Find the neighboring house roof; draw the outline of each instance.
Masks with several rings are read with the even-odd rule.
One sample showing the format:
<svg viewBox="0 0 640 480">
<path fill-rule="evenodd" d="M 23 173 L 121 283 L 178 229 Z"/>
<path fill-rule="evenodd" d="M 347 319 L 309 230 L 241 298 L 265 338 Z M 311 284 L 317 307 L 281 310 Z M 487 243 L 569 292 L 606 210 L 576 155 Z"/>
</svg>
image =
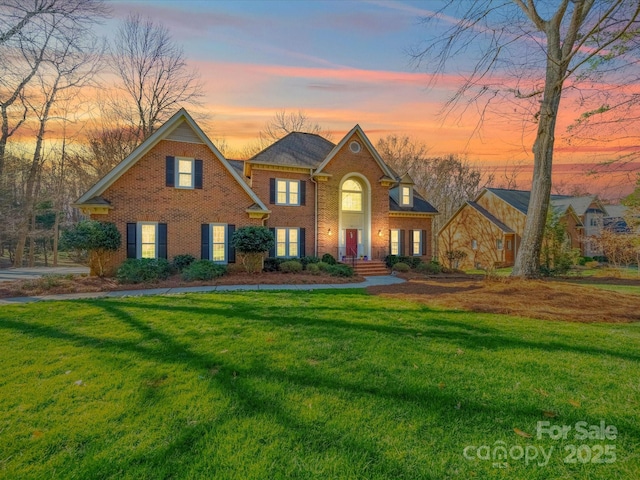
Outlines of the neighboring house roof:
<svg viewBox="0 0 640 480">
<path fill-rule="evenodd" d="M 626 216 L 627 208 L 625 205 L 606 205 L 605 208 L 607 213 L 606 217 L 611 217 L 618 218 Z"/>
<path fill-rule="evenodd" d="M 187 112 L 183 107 L 142 143 L 127 157 L 122 161 L 77 200 L 74 206 L 88 205 L 88 201 L 100 195 L 158 143 L 169 135 L 176 129 L 186 123 L 200 140 L 208 147 L 254 202 L 265 211 L 270 211 L 267 207 L 250 188 L 242 176 L 225 158 Z"/>
<path fill-rule="evenodd" d="M 326 139 L 316 134 L 297 132 L 292 132 L 252 157 L 248 162 L 256 164 L 291 166 L 310 168 L 315 168 L 320 165 L 330 152 L 334 149 L 335 145 Z"/>
<path fill-rule="evenodd" d="M 564 211 L 569 205 L 572 206 L 577 215 L 582 216 L 591 210 L 590 206 L 595 203 L 597 206 L 596 211 L 602 211 L 603 213 L 606 211 L 596 195 L 581 196 L 577 197 L 571 196 L 556 196 L 552 196 L 552 203 L 559 209 Z"/>
<path fill-rule="evenodd" d="M 478 196 L 475 201 L 487 191 L 491 192 L 516 209 L 525 214 L 527 214 L 531 191 L 529 191 L 492 188 L 485 188 Z M 569 197 L 562 195 L 551 195 L 551 203 L 555 205 L 556 201 L 563 201 Z M 566 210 L 565 206 L 564 210 Z"/>
<path fill-rule="evenodd" d="M 361 139 L 365 146 L 373 157 L 384 173 L 384 174 L 391 179 L 397 179 L 397 176 L 382 159 L 360 126 L 356 124 L 351 131 L 349 131 L 327 156 L 324 160 L 317 168 L 313 175 L 320 173 L 330 162 L 335 156 L 345 145 L 348 140 L 355 134 Z"/>
<path fill-rule="evenodd" d="M 391 212 L 405 212 L 428 213 L 438 214 L 438 212 L 433 206 L 414 190 L 413 195 L 413 206 L 400 206 L 394 199 L 397 195 L 398 187 L 395 187 L 390 190 L 389 201 L 389 207 Z"/>
<path fill-rule="evenodd" d="M 603 228 L 610 231 L 614 233 L 630 233 L 631 230 L 628 225 L 626 221 L 623 217 L 605 217 L 603 220 Z"/>
<path fill-rule="evenodd" d="M 515 233 L 513 229 L 512 229 L 502 222 L 496 217 L 487 210 L 481 206 L 476 203 L 471 201 L 467 201 L 466 204 L 473 208 L 488 220 L 505 233 Z"/>
</svg>

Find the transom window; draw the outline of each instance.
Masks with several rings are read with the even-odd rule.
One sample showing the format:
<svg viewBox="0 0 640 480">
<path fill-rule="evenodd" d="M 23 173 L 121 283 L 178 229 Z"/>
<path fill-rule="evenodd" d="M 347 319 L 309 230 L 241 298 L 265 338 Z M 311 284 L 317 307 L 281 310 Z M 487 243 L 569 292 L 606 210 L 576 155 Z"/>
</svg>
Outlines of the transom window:
<svg viewBox="0 0 640 480">
<path fill-rule="evenodd" d="M 412 255 L 417 256 L 422 254 L 422 231 L 420 230 L 414 230 L 412 234 Z"/>
<path fill-rule="evenodd" d="M 390 254 L 393 255 L 399 255 L 400 249 L 400 230 L 396 229 L 392 229 L 390 232 Z"/>
<path fill-rule="evenodd" d="M 349 179 L 343 183 L 342 190 L 342 211 L 362 212 L 362 198 L 363 190 L 361 185 L 357 181 Z"/>
<path fill-rule="evenodd" d="M 276 244 L 276 257 L 299 257 L 299 228 L 275 228 Z"/>
<path fill-rule="evenodd" d="M 157 223 L 138 223 L 140 243 L 138 251 L 141 258 L 157 258 Z"/>
<path fill-rule="evenodd" d="M 276 179 L 276 204 L 281 205 L 300 205 L 300 182 L 297 180 L 292 180 Z"/>
<path fill-rule="evenodd" d="M 211 257 L 212 261 L 217 262 L 226 262 L 226 246 L 227 224 L 212 224 L 211 240 L 212 248 L 212 253 Z"/>
<path fill-rule="evenodd" d="M 176 162 L 177 182 L 176 186 L 179 188 L 194 188 L 194 159 L 176 158 Z"/>
<path fill-rule="evenodd" d="M 401 186 L 401 205 L 406 206 L 412 205 L 411 204 L 411 187 L 409 186 Z"/>
</svg>

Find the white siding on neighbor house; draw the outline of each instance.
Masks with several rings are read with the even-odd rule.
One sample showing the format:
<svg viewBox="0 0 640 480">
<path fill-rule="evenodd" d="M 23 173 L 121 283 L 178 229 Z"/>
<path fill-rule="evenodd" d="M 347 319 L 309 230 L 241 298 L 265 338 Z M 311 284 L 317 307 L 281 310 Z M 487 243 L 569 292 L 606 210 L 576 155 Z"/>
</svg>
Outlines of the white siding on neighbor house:
<svg viewBox="0 0 640 480">
<path fill-rule="evenodd" d="M 166 138 L 167 140 L 178 141 L 182 142 L 203 144 L 204 143 L 193 130 L 186 122 L 182 122 L 179 126 L 174 129 Z"/>
</svg>

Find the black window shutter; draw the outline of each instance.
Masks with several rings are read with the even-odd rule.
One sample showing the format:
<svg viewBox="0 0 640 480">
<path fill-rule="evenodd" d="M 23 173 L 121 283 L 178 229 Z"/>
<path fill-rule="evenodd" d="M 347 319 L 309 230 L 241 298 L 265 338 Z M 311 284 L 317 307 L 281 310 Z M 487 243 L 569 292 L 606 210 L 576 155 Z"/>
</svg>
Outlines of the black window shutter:
<svg viewBox="0 0 640 480">
<path fill-rule="evenodd" d="M 274 178 L 270 178 L 270 204 L 275 204 L 276 200 L 276 179 Z"/>
<path fill-rule="evenodd" d="M 167 253 L 167 223 L 158 223 L 158 258 L 162 258 L 166 259 L 168 258 Z"/>
<path fill-rule="evenodd" d="M 137 258 L 137 242 L 136 238 L 137 228 L 137 223 L 127 223 L 127 229 L 126 231 L 127 237 L 126 241 L 127 245 L 127 258 Z"/>
<path fill-rule="evenodd" d="M 171 156 L 166 156 L 166 187 L 175 187 L 175 157 Z"/>
<path fill-rule="evenodd" d="M 427 235 L 426 237 L 427 232 L 426 230 L 422 230 L 422 255 L 425 256 L 427 255 Z"/>
<path fill-rule="evenodd" d="M 203 189 L 203 161 L 196 159 L 194 162 L 194 189 Z"/>
<path fill-rule="evenodd" d="M 400 242 L 399 249 L 399 255 L 405 255 L 405 230 L 400 230 L 399 233 L 399 244 Z"/>
<path fill-rule="evenodd" d="M 413 235 L 414 235 L 413 230 L 408 230 L 409 234 L 409 255 L 415 255 L 417 252 L 414 251 L 414 239 Z"/>
<path fill-rule="evenodd" d="M 274 246 L 270 249 L 269 253 L 269 257 L 273 257 L 272 258 L 276 256 L 276 247 L 275 243 L 276 235 L 275 228 L 269 228 L 269 229 L 272 234 L 274 238 Z"/>
<path fill-rule="evenodd" d="M 231 241 L 236 228 L 233 224 L 227 225 L 227 263 L 236 263 L 236 253 L 235 249 L 232 245 Z"/>
<path fill-rule="evenodd" d="M 210 235 L 211 229 L 209 224 L 201 224 L 201 259 L 210 260 Z"/>
<path fill-rule="evenodd" d="M 306 256 L 306 245 L 305 228 L 300 228 L 299 231 L 299 257 L 301 258 Z"/>
<path fill-rule="evenodd" d="M 300 205 L 304 206 L 305 204 L 306 206 L 306 181 L 302 180 L 300 182 Z"/>
</svg>

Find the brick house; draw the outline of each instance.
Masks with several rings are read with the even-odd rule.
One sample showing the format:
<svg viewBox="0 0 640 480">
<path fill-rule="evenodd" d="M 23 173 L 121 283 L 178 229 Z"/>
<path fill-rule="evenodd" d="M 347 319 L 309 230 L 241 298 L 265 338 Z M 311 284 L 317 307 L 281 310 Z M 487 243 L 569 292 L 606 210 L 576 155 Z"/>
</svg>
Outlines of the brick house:
<svg viewBox="0 0 640 480">
<path fill-rule="evenodd" d="M 468 201 L 459 208 L 438 232 L 440 260 L 444 265 L 450 265 L 446 252 L 460 251 L 467 255 L 458 261 L 456 268 L 465 269 L 491 266 L 510 266 L 514 264 L 524 230 L 530 195 L 529 191 L 512 190 L 495 188 L 484 188 L 473 201 Z M 551 195 L 551 207 L 560 220 L 566 227 L 567 239 L 572 248 L 579 248 L 584 255 L 583 234 L 583 222 L 573 206 L 575 201 L 581 205 L 587 201 L 580 197 L 572 197 L 560 195 Z"/>
<path fill-rule="evenodd" d="M 430 241 L 433 216 L 438 213 L 415 189 L 409 175 L 400 177 L 386 165 L 358 124 L 336 145 L 317 135 L 297 132 L 291 133 L 247 161 L 227 160 L 185 110 L 181 109 L 110 172 L 85 193 L 74 205 L 95 220 L 114 222 L 126 241 L 114 260 L 117 265 L 126 258 L 156 257 L 169 259 L 179 254 L 188 254 L 222 263 L 235 263 L 235 253 L 229 240 L 237 228 L 249 225 L 264 225 L 271 229 L 276 239 L 276 245 L 269 256 L 292 258 L 329 253 L 338 259 L 381 259 L 388 254 L 413 255 L 430 259 L 434 250 Z"/>
</svg>

